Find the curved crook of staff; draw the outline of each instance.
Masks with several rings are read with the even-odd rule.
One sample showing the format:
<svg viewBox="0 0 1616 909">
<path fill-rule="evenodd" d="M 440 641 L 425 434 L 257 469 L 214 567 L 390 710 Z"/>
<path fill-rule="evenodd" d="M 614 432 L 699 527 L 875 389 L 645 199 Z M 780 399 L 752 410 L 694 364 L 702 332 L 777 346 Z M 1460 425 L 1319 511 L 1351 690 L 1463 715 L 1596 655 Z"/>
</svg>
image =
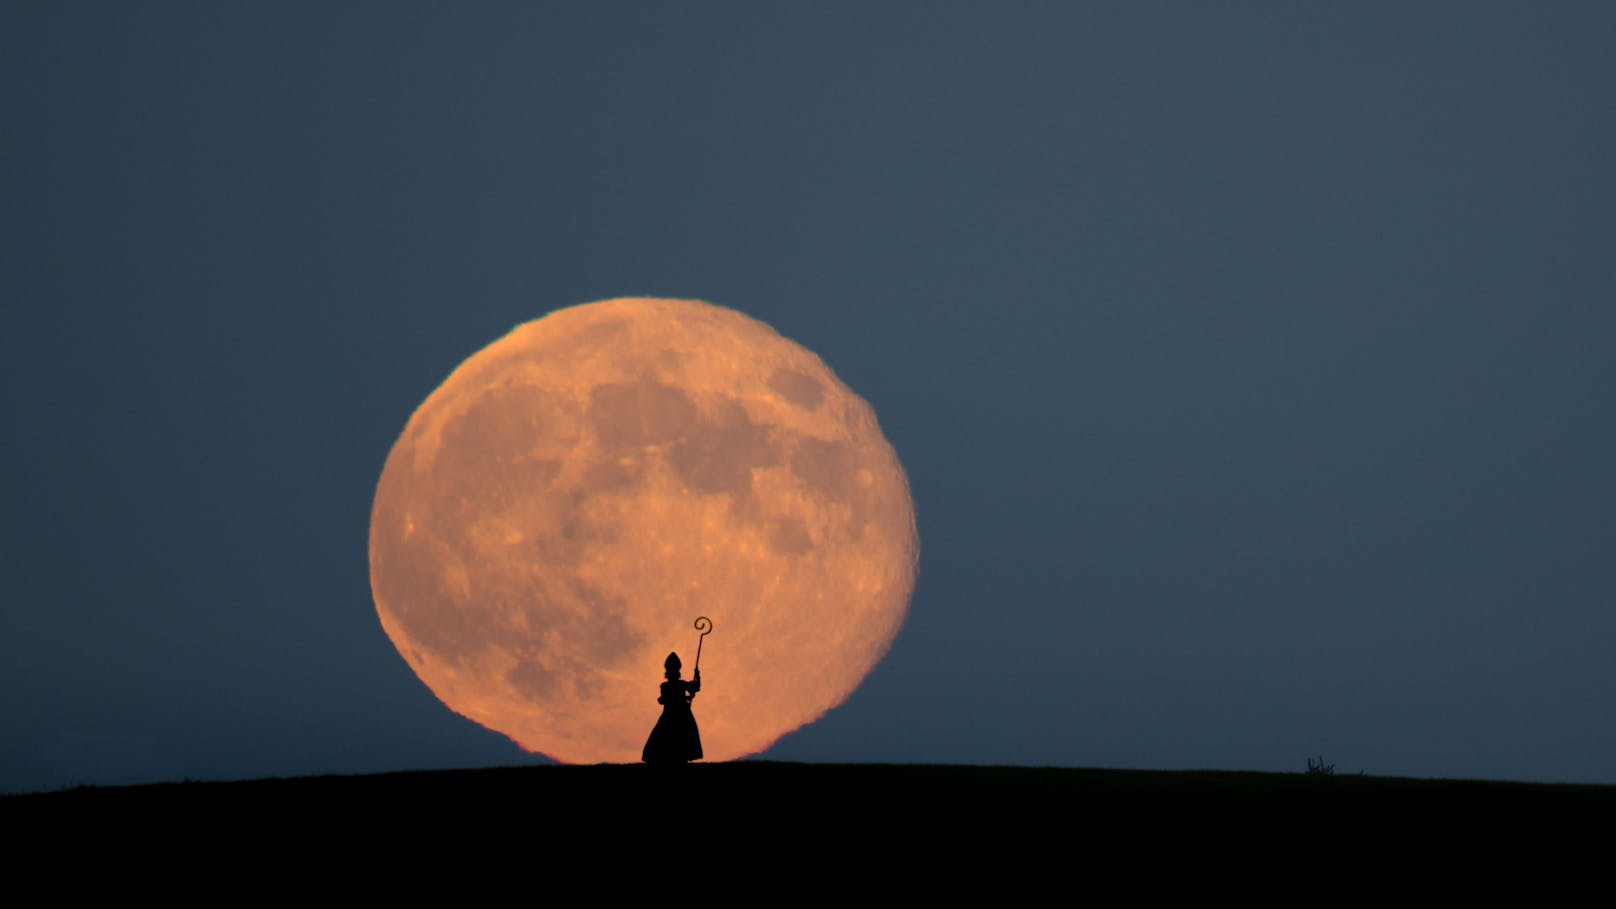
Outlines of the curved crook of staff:
<svg viewBox="0 0 1616 909">
<path fill-rule="evenodd" d="M 713 628 L 713 624 L 711 620 L 704 616 L 699 616 L 694 623 L 694 628 L 701 633 L 698 639 L 698 651 L 694 666 L 695 671 L 699 674 L 699 667 L 702 645 L 706 636 L 712 632 Z"/>
</svg>

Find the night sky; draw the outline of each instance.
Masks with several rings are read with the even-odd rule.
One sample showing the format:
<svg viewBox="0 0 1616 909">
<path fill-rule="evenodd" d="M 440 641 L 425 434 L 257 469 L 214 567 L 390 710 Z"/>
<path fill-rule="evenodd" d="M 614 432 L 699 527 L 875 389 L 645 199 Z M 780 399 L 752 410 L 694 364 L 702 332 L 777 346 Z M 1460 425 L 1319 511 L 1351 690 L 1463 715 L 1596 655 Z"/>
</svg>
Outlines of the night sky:
<svg viewBox="0 0 1616 909">
<path fill-rule="evenodd" d="M 766 752 L 773 759 L 1303 771 L 1308 756 L 1373 774 L 1615 782 L 1616 401 L 1616 14 L 1608 4 L 1370 3 L 38 3 L 0 4 L 0 319 L 5 427 L 0 453 L 0 789 L 542 762 L 447 709 L 416 679 L 382 631 L 370 595 L 366 547 L 372 499 L 388 451 L 415 407 L 461 361 L 518 324 L 571 304 L 628 294 L 700 298 L 741 310 L 813 350 L 873 407 L 910 476 L 922 548 L 916 598 L 892 652 L 845 705 Z"/>
</svg>

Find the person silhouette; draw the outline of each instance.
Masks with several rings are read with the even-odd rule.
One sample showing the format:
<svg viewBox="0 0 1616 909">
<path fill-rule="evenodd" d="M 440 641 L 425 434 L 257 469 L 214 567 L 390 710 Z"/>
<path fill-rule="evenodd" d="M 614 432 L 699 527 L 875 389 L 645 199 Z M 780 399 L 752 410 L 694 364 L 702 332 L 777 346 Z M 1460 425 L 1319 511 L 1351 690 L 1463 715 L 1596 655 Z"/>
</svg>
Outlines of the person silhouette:
<svg viewBox="0 0 1616 909">
<path fill-rule="evenodd" d="M 673 764 L 702 759 L 703 753 L 698 729 L 689 704 L 701 687 L 699 666 L 695 671 L 693 681 L 687 682 L 681 679 L 681 661 L 676 653 L 670 653 L 665 662 L 665 681 L 661 684 L 658 702 L 663 705 L 662 713 L 650 734 L 642 752 L 642 761 L 647 764 Z"/>
</svg>

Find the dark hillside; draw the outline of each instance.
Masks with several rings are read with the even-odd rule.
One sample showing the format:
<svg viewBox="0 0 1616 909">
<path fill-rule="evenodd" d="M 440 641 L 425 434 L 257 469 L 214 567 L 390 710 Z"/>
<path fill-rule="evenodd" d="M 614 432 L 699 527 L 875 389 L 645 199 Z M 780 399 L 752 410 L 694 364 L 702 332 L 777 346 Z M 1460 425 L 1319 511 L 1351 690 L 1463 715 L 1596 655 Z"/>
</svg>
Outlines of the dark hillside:
<svg viewBox="0 0 1616 909">
<path fill-rule="evenodd" d="M 406 839 L 428 830 L 479 831 L 519 824 L 549 836 L 566 829 L 582 836 L 653 836 L 663 828 L 736 838 L 740 844 L 753 837 L 795 840 L 830 834 L 851 839 L 901 838 L 908 841 L 948 841 L 955 837 L 1016 839 L 1033 829 L 1088 836 L 1099 830 L 1157 835 L 1163 830 L 1229 830 L 1256 824 L 1282 838 L 1281 829 L 1317 831 L 1349 825 L 1405 820 L 1433 834 L 1460 835 L 1515 817 L 1547 822 L 1565 818 L 1606 819 L 1616 814 L 1616 787 L 1374 777 L 1232 772 L 1181 772 L 980 766 L 797 764 L 756 761 L 657 768 L 636 765 L 547 766 L 88 788 L 0 798 L 0 814 L 11 820 L 105 830 L 159 818 L 193 835 L 263 836 L 291 825 L 308 835 Z M 1399 821 L 1386 835 L 1415 835 Z"/>
</svg>

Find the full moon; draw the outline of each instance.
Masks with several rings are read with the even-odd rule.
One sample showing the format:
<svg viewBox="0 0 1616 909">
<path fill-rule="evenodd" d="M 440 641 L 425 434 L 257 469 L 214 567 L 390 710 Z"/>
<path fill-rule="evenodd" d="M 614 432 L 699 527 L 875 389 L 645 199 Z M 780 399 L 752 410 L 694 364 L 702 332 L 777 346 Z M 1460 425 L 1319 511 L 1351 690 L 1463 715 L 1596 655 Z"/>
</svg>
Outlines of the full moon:
<svg viewBox="0 0 1616 909">
<path fill-rule="evenodd" d="M 373 596 L 383 629 L 414 672 L 449 708 L 533 751 L 567 763 L 636 762 L 661 709 L 656 700 L 666 654 L 680 652 L 688 679 L 696 656 L 695 617 L 709 616 L 715 628 L 701 648 L 702 690 L 693 705 L 708 761 L 755 754 L 844 701 L 888 650 L 906 615 L 914 584 L 919 546 L 906 476 L 868 404 L 845 386 L 817 356 L 749 316 L 699 301 L 633 297 L 568 307 L 518 327 L 462 363 L 414 412 L 385 462 L 372 511 L 369 552 Z"/>
</svg>

